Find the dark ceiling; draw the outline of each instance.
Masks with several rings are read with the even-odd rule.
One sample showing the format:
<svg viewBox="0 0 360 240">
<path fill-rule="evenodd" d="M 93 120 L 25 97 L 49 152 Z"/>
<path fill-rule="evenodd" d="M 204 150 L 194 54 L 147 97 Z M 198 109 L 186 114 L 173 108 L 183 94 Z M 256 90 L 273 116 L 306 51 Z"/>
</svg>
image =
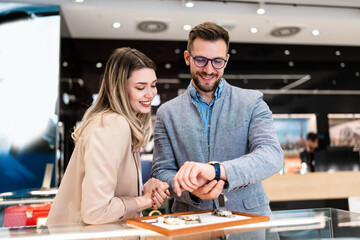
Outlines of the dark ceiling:
<svg viewBox="0 0 360 240">
<path fill-rule="evenodd" d="M 264 90 L 278 90 L 277 94 L 281 94 L 280 90 L 284 88 L 290 90 L 312 90 L 304 93 L 311 94 L 315 91 L 319 94 L 324 90 L 331 90 L 330 94 L 341 94 L 341 90 L 350 90 L 357 94 L 354 90 L 360 90 L 360 47 L 330 46 L 250 44 L 232 43 L 230 47 L 230 59 L 225 72 L 225 78 L 234 85 L 245 88 Z M 112 50 L 118 47 L 127 46 L 136 48 L 144 52 L 156 62 L 158 69 L 157 73 L 159 79 L 180 79 L 180 88 L 186 87 L 190 77 L 188 69 L 183 60 L 183 52 L 186 48 L 186 42 L 170 41 L 145 41 L 101 40 L 62 39 L 62 62 L 66 61 L 69 65 L 61 68 L 61 78 L 82 78 L 85 82 L 87 87 L 93 92 L 97 92 L 98 84 L 103 68 L 97 68 L 96 64 L 100 62 L 104 66 Z M 295 82 L 304 76 L 308 76 L 309 80 L 292 87 L 288 85 Z"/>
</svg>

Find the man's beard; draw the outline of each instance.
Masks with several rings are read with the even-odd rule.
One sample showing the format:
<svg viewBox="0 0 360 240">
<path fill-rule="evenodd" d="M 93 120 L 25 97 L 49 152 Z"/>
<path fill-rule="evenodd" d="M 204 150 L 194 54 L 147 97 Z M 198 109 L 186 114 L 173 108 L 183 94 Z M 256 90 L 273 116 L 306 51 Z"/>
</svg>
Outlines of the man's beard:
<svg viewBox="0 0 360 240">
<path fill-rule="evenodd" d="M 200 83 L 198 76 L 198 74 L 191 74 L 195 85 L 198 89 L 204 92 L 211 92 L 215 90 L 216 90 L 220 83 L 221 77 L 220 77 L 216 74 L 211 74 L 207 76 L 213 76 L 218 79 L 216 81 L 212 86 L 202 86 Z M 208 74 L 204 74 L 202 75 L 206 75 Z"/>
</svg>

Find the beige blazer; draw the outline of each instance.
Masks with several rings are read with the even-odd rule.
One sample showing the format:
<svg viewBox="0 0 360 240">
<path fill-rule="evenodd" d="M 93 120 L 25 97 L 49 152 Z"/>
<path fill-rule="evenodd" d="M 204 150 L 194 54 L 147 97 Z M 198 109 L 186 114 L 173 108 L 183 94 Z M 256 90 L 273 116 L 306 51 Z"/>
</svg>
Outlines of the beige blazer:
<svg viewBox="0 0 360 240">
<path fill-rule="evenodd" d="M 112 222 L 138 216 L 137 210 L 138 206 L 134 198 L 140 195 L 139 182 L 140 160 L 139 153 L 131 153 L 131 134 L 130 127 L 125 119 L 120 115 L 113 113 L 108 113 L 102 116 L 97 116 L 85 129 L 81 137 L 78 141 L 73 152 L 47 220 L 46 225 L 75 223 L 98 224 Z"/>
</svg>

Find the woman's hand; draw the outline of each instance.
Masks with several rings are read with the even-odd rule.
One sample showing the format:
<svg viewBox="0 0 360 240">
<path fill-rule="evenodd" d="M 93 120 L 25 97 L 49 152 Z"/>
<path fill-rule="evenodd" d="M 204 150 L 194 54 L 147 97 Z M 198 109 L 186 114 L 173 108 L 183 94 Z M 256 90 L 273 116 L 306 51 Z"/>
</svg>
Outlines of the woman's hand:
<svg viewBox="0 0 360 240">
<path fill-rule="evenodd" d="M 170 194 L 169 189 L 169 185 L 166 183 L 154 178 L 150 178 L 145 184 L 143 190 L 143 196 L 151 199 L 151 208 L 155 209 L 159 208 L 163 204 L 165 200 Z"/>
</svg>

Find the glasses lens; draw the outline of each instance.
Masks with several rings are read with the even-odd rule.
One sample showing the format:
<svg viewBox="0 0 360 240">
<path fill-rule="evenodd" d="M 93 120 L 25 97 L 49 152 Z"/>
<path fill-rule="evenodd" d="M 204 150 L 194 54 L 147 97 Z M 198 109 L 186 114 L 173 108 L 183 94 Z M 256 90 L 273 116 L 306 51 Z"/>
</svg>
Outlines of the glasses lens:
<svg viewBox="0 0 360 240">
<path fill-rule="evenodd" d="M 214 59 L 213 59 L 212 63 L 214 68 L 221 68 L 223 67 L 225 63 L 224 59 L 218 58 Z"/>
<path fill-rule="evenodd" d="M 207 58 L 201 57 L 197 57 L 193 60 L 195 60 L 195 63 L 197 67 L 203 67 L 207 64 L 208 60 Z"/>
</svg>

